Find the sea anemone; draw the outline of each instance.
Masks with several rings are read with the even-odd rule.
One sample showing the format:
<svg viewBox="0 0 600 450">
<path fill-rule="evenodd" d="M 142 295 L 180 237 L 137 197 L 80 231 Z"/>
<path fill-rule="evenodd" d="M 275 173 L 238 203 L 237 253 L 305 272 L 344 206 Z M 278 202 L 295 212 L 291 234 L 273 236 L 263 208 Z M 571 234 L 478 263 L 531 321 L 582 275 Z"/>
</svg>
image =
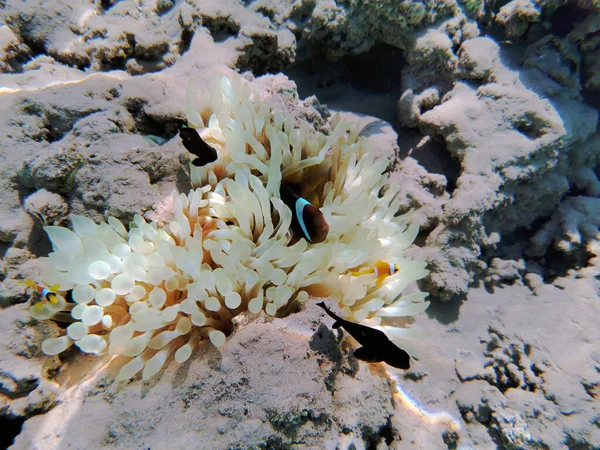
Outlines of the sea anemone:
<svg viewBox="0 0 600 450">
<path fill-rule="evenodd" d="M 293 119 L 272 111 L 240 76 L 213 81 L 209 92 L 199 96 L 193 83 L 188 87 L 187 117 L 189 126 L 198 129 L 204 141 L 218 150 L 218 160 L 199 168 L 190 165 L 192 184 L 196 187 L 188 195 L 173 193 L 173 220 L 163 227 L 136 215 L 128 230 L 114 217 L 99 225 L 82 216 L 72 216 L 73 231 L 57 226 L 45 227 L 55 251 L 40 260 L 40 281 L 47 285 L 60 284 L 60 293 L 72 289 L 73 303 L 64 301 L 42 308 L 31 307 L 33 317 L 45 320 L 60 311 L 70 312 L 72 323 L 63 337 L 47 339 L 41 347 L 46 354 L 58 354 L 74 343 L 86 353 L 121 355 L 134 358 L 123 366 L 116 380 L 128 379 L 143 369 L 143 380 L 157 374 L 172 352 L 177 363 L 187 360 L 200 340 L 208 338 L 216 347 L 224 344 L 239 314 L 287 315 L 312 296 L 333 297 L 347 319 L 380 327 L 392 339 L 411 335 L 397 319 L 424 311 L 428 305 L 423 292 L 401 295 L 408 284 L 426 275 L 425 264 L 402 256 L 403 251 L 414 241 L 419 227 L 409 224 L 410 213 L 398 216 L 400 187 L 387 185 L 386 160 L 375 158 L 356 126 L 334 118 L 330 135 L 315 131 L 306 122 L 294 127 Z M 329 233 L 324 243 L 312 244 L 291 232 L 292 210 L 278 197 L 282 181 L 298 187 L 302 195 L 321 210 L 329 225 Z M 375 274 L 356 275 L 356 271 L 373 265 L 379 260 L 398 265 L 399 271 L 378 284 Z"/>
</svg>

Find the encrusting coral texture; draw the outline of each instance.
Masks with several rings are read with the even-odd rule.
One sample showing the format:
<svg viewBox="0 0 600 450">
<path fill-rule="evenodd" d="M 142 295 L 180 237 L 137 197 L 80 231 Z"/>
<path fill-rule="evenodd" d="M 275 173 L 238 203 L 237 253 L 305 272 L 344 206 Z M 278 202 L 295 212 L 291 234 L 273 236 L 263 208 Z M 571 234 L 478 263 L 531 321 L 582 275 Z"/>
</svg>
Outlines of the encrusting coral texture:
<svg viewBox="0 0 600 450">
<path fill-rule="evenodd" d="M 408 284 L 426 275 L 425 263 L 401 256 L 417 235 L 418 226 L 409 224 L 409 214 L 397 216 L 399 187 L 387 186 L 386 160 L 376 160 L 358 129 L 335 117 L 329 136 L 311 129 L 306 122 L 296 127 L 293 120 L 271 110 L 241 77 L 215 79 L 208 91 L 199 95 L 193 82 L 189 85 L 186 111 L 189 126 L 198 129 L 203 139 L 218 151 L 218 160 L 199 168 L 190 165 L 193 189 L 188 195 L 173 193 L 173 219 L 163 227 L 136 215 L 128 230 L 114 217 L 99 225 L 81 215 L 72 217 L 72 231 L 62 227 L 45 227 L 55 250 L 40 262 L 40 281 L 48 286 L 60 285 L 58 301 L 34 305 L 31 309 L 34 318 L 45 319 L 70 314 L 66 336 L 44 340 L 43 352 L 54 356 L 74 344 L 86 353 L 121 355 L 132 358 L 121 370 L 116 380 L 126 380 L 142 370 L 144 380 L 156 375 L 172 352 L 179 363 L 188 359 L 199 341 L 208 338 L 215 346 L 222 346 L 240 314 L 286 315 L 311 296 L 327 296 L 335 299 L 347 319 L 381 328 L 392 339 L 415 335 L 403 318 L 425 311 L 429 303 L 424 301 L 426 294 L 418 291 L 402 295 Z M 313 245 L 291 232 L 292 211 L 279 197 L 281 181 L 297 187 L 303 197 L 321 210 L 330 228 L 326 241 Z M 355 272 L 380 260 L 399 265 L 399 272 L 377 284 L 375 275 Z M 72 289 L 72 303 L 59 294 Z"/>
</svg>

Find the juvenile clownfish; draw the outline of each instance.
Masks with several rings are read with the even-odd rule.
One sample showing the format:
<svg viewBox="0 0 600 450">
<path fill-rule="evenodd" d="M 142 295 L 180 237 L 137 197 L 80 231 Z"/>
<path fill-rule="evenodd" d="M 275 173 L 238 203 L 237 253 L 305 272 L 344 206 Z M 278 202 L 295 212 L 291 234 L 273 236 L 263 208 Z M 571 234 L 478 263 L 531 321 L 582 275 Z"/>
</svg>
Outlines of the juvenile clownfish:
<svg viewBox="0 0 600 450">
<path fill-rule="evenodd" d="M 384 362 L 395 368 L 406 369 L 410 369 L 410 357 L 407 352 L 401 349 L 391 342 L 387 336 L 381 331 L 370 327 L 345 320 L 338 316 L 326 307 L 324 301 L 316 304 L 324 309 L 327 314 L 336 321 L 331 327 L 335 329 L 342 327 L 362 346 L 354 351 L 354 356 L 358 359 L 368 362 Z"/>
<path fill-rule="evenodd" d="M 218 155 L 216 150 L 205 142 L 202 139 L 197 131 L 193 128 L 181 128 L 179 131 L 179 135 L 186 150 L 197 157 L 191 161 L 194 166 L 201 167 L 218 159 Z"/>
<path fill-rule="evenodd" d="M 376 285 L 377 286 L 381 285 L 385 278 L 394 274 L 400 271 L 400 268 L 398 264 L 391 264 L 382 260 L 378 260 L 373 267 L 368 267 L 362 268 L 357 271 L 350 272 L 352 276 L 358 276 L 371 274 L 375 274 L 377 278 Z"/>
<path fill-rule="evenodd" d="M 305 199 L 296 194 L 292 189 L 282 182 L 280 189 L 281 200 L 289 207 L 292 212 L 292 219 L 291 226 L 296 235 L 301 236 L 311 243 L 321 243 L 326 239 L 329 229 L 329 227 L 322 212 Z"/>
<path fill-rule="evenodd" d="M 41 296 L 43 300 L 33 305 L 34 308 L 41 309 L 44 305 L 44 300 L 54 305 L 55 305 L 59 302 L 59 298 L 56 292 L 60 289 L 60 285 L 56 284 L 48 288 L 45 287 L 37 283 L 30 279 L 24 281 L 20 281 L 19 283 L 36 292 Z"/>
</svg>

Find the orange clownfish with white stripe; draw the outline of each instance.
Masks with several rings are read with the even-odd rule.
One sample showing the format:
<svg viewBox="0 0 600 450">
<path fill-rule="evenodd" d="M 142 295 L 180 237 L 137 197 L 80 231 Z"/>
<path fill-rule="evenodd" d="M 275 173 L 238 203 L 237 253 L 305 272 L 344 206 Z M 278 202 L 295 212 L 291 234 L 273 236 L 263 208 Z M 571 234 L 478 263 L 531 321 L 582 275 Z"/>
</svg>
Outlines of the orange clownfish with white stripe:
<svg viewBox="0 0 600 450">
<path fill-rule="evenodd" d="M 391 264 L 381 260 L 377 260 L 374 266 L 361 268 L 357 271 L 352 271 L 349 273 L 353 276 L 359 276 L 373 274 L 377 277 L 376 286 L 380 286 L 382 284 L 386 277 L 393 275 L 401 270 L 398 264 Z"/>
<path fill-rule="evenodd" d="M 27 280 L 19 282 L 19 283 L 36 292 L 42 297 L 42 301 L 40 301 L 33 305 L 33 308 L 40 310 L 42 309 L 46 301 L 53 305 L 57 305 L 59 302 L 59 297 L 56 292 L 60 289 L 60 285 L 56 284 L 48 288 L 45 287 L 37 283 L 30 279 Z"/>
</svg>

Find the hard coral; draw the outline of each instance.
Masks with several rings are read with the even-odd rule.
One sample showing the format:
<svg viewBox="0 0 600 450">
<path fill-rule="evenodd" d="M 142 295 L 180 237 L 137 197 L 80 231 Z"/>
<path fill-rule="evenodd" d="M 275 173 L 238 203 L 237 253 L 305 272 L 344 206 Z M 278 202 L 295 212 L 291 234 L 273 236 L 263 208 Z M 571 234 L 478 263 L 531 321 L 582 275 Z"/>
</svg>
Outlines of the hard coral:
<svg viewBox="0 0 600 450">
<path fill-rule="evenodd" d="M 195 345 L 206 337 L 216 346 L 223 345 L 233 326 L 232 319 L 241 314 L 285 315 L 311 295 L 334 297 L 348 319 L 381 327 L 392 338 L 410 335 L 394 318 L 421 313 L 428 305 L 422 292 L 401 296 L 407 285 L 427 274 L 424 263 L 402 257 L 402 251 L 413 242 L 419 227 L 408 224 L 409 214 L 397 217 L 399 187 L 387 186 L 386 161 L 375 159 L 356 128 L 335 118 L 330 136 L 311 130 L 307 123 L 295 128 L 292 119 L 271 111 L 240 77 L 221 79 L 212 84 L 210 94 L 198 98 L 193 82 L 188 90 L 188 125 L 199 129 L 203 139 L 219 151 L 219 160 L 200 168 L 191 166 L 192 183 L 198 187 L 187 194 L 173 194 L 174 219 L 163 228 L 136 215 L 128 230 L 114 217 L 99 225 L 83 217 L 72 217 L 73 231 L 60 227 L 45 227 L 55 251 L 41 261 L 41 280 L 48 285 L 60 284 L 61 291 L 72 290 L 73 304 L 63 300 L 31 312 L 40 320 L 67 309 L 76 322 L 68 327 L 66 336 L 45 341 L 42 348 L 46 354 L 58 354 L 74 343 L 84 352 L 122 355 L 134 358 L 121 369 L 117 379 L 124 380 L 143 370 L 143 380 L 156 374 L 173 351 L 177 362 L 188 360 Z M 300 187 L 304 196 L 321 209 L 331 229 L 324 243 L 311 244 L 289 231 L 293 213 L 279 197 L 281 181 Z M 400 271 L 379 284 L 374 274 L 357 276 L 355 270 L 374 265 L 379 259 L 399 265 Z"/>
</svg>

